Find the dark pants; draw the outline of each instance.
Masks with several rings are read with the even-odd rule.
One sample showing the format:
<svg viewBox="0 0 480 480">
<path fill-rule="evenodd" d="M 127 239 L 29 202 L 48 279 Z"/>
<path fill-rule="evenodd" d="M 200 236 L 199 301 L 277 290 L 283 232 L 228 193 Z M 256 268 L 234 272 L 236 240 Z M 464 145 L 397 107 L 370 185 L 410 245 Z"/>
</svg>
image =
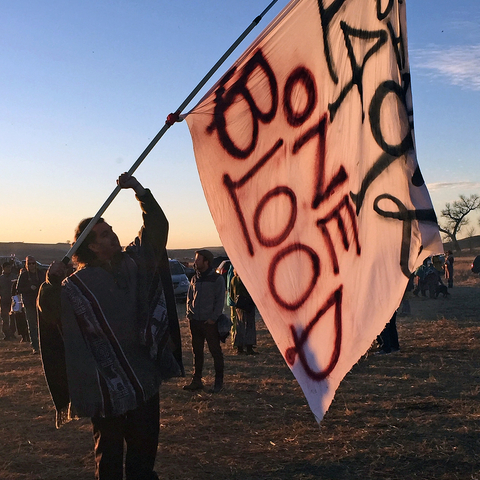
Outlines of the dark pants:
<svg viewBox="0 0 480 480">
<path fill-rule="evenodd" d="M 427 285 L 424 279 L 422 279 L 418 278 L 418 283 L 416 287 L 414 288 L 413 293 L 416 296 L 418 296 L 419 291 L 421 292 L 422 296 L 426 296 Z"/>
<path fill-rule="evenodd" d="M 202 379 L 202 375 L 204 360 L 204 344 L 206 339 L 209 350 L 213 357 L 215 372 L 215 381 L 223 381 L 224 371 L 224 360 L 220 342 L 217 324 L 211 324 L 194 320 L 190 320 L 190 329 L 192 337 L 192 345 L 194 357 L 194 377 L 198 379 Z"/>
<path fill-rule="evenodd" d="M 31 344 L 33 349 L 37 351 L 39 350 L 38 323 L 37 317 L 36 302 L 35 298 L 31 299 L 29 298 L 23 300 L 25 312 L 28 328 Z"/>
<path fill-rule="evenodd" d="M 16 328 L 14 316 L 10 314 L 11 304 L 11 299 L 8 299 L 8 302 L 1 302 L 0 306 L 2 323 L 2 329 L 3 333 L 7 339 L 14 337 Z"/>
<path fill-rule="evenodd" d="M 108 418 L 92 417 L 93 435 L 95 446 L 95 459 L 96 465 L 95 480 L 123 480 L 123 458 L 124 440 L 126 444 L 125 470 L 126 480 L 153 480 L 158 478 L 153 470 L 158 444 L 160 415 L 159 410 L 159 394 L 157 393 L 143 405 L 121 416 Z"/>
<path fill-rule="evenodd" d="M 22 311 L 18 312 L 16 312 L 12 315 L 14 316 L 18 334 L 22 336 L 22 341 L 25 342 L 30 342 L 30 340 L 26 318 L 25 313 Z"/>
<path fill-rule="evenodd" d="M 395 312 L 390 320 L 386 325 L 384 329 L 380 335 L 381 343 L 381 348 L 384 352 L 389 353 L 393 350 L 399 350 L 399 345 L 398 334 L 396 326 L 396 317 L 397 313 Z"/>
</svg>

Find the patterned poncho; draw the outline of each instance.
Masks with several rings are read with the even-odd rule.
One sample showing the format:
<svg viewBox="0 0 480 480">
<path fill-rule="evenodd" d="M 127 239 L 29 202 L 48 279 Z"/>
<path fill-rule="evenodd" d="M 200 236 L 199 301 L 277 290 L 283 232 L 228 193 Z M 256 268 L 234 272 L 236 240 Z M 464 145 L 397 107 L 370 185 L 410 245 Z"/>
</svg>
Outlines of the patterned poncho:
<svg viewBox="0 0 480 480">
<path fill-rule="evenodd" d="M 144 224 L 137 238 L 112 265 L 90 264 L 66 278 L 61 286 L 50 279 L 42 286 L 38 299 L 41 348 L 45 374 L 57 411 L 57 427 L 72 416 L 115 416 L 134 409 L 157 392 L 162 378 L 183 374 L 180 333 L 166 251 L 168 224 L 162 211 L 149 191 L 139 199 L 143 213 Z"/>
</svg>

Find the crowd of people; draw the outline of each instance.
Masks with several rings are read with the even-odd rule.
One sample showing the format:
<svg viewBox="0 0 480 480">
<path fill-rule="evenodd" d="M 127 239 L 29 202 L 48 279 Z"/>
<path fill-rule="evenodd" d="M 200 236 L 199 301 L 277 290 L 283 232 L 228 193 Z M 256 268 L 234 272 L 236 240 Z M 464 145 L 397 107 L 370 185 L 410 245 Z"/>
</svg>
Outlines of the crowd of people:
<svg viewBox="0 0 480 480">
<path fill-rule="evenodd" d="M 37 296 L 40 286 L 45 280 L 45 270 L 40 269 L 34 257 L 32 256 L 27 256 L 24 269 L 23 267 L 18 276 L 14 270 L 14 263 L 8 260 L 2 264 L 2 273 L 0 276 L 0 314 L 2 322 L 2 331 L 5 341 L 12 341 L 17 339 L 17 333 L 21 338 L 20 342 L 29 342 L 32 347 L 32 354 L 39 354 L 38 325 L 36 303 Z"/>
<path fill-rule="evenodd" d="M 92 423 L 96 480 L 122 480 L 125 471 L 126 480 L 152 480 L 158 478 L 154 470 L 159 434 L 159 386 L 164 379 L 186 376 L 182 360 L 180 329 L 166 247 L 168 235 L 168 221 L 152 194 L 133 177 L 125 172 L 117 181 L 120 188 L 134 190 L 142 212 L 143 224 L 139 234 L 127 248 L 123 249 L 111 226 L 100 217 L 72 255 L 77 267 L 54 261 L 45 273 L 33 256 L 27 256 L 24 267 L 17 276 L 10 261 L 3 263 L 0 278 L 0 311 L 5 342 L 17 339 L 30 343 L 33 354 L 41 353 L 44 374 L 55 406 L 57 428 L 74 417 L 89 417 Z M 206 342 L 213 359 L 215 380 L 208 392 L 216 394 L 223 390 L 225 365 L 221 342 L 226 340 L 219 331 L 219 322 L 226 304 L 230 308 L 231 342 L 236 355 L 256 355 L 255 303 L 232 264 L 225 279 L 213 268 L 214 256 L 210 250 L 196 250 L 194 262 L 195 273 L 191 278 L 186 301 L 186 314 L 189 324 L 193 354 L 193 376 L 183 389 L 190 392 L 203 390 L 204 346 Z M 442 289 L 453 288 L 453 255 L 448 251 L 444 262 L 438 262 L 439 256 L 429 258 L 412 274 L 401 305 L 391 318 L 378 338 L 380 353 L 388 354 L 400 350 L 396 323 L 397 315 L 410 314 L 409 293 L 437 298 Z M 89 226 L 91 219 L 83 219 L 75 231 L 75 242 Z"/>
<path fill-rule="evenodd" d="M 449 295 L 448 288 L 453 288 L 454 262 L 453 254 L 450 250 L 444 255 L 435 255 L 431 257 L 427 257 L 419 267 L 411 274 L 403 297 L 399 308 L 395 311 L 383 330 L 377 338 L 378 349 L 377 354 L 383 355 L 393 353 L 400 350 L 397 328 L 396 324 L 397 316 L 407 316 L 411 314 L 411 310 L 409 298 L 411 294 L 418 296 L 419 292 L 425 298 L 428 290 L 429 298 L 436 299 L 440 295 L 446 297 Z M 442 276 L 446 279 L 447 285 L 442 281 Z"/>
<path fill-rule="evenodd" d="M 454 266 L 454 258 L 451 251 L 447 251 L 445 257 L 438 255 L 426 258 L 421 266 L 416 269 L 413 275 L 416 281 L 416 285 L 413 291 L 414 295 L 418 296 L 419 292 L 422 296 L 426 296 L 428 290 L 430 298 L 437 298 L 441 294 L 446 297 L 449 293 L 447 288 L 453 288 Z M 447 285 L 443 282 L 442 277 L 446 280 Z"/>
</svg>

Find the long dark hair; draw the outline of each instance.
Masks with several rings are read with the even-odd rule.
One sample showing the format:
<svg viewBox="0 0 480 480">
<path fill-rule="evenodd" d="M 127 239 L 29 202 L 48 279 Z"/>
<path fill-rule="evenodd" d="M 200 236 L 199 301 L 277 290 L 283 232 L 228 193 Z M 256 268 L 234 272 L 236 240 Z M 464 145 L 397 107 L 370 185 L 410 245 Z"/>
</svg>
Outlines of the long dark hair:
<svg viewBox="0 0 480 480">
<path fill-rule="evenodd" d="M 76 251 L 72 256 L 73 260 L 79 264 L 83 264 L 85 265 L 90 263 L 97 259 L 96 255 L 88 246 L 96 240 L 96 232 L 92 229 L 85 238 Z M 75 231 L 75 243 L 92 219 L 93 217 L 82 219 L 78 225 Z M 104 219 L 100 217 L 96 224 L 104 223 Z"/>
</svg>

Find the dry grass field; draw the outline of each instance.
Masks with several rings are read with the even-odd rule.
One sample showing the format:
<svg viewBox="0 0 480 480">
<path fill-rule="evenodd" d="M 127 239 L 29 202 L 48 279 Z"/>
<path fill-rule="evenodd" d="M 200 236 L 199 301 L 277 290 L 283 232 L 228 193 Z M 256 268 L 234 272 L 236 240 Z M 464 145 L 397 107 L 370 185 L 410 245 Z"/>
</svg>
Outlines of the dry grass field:
<svg viewBox="0 0 480 480">
<path fill-rule="evenodd" d="M 226 387 L 220 394 L 188 393 L 181 388 L 187 379 L 176 379 L 162 385 L 162 416 L 157 470 L 163 480 L 231 479 L 240 480 L 343 480 L 391 479 L 480 480 L 480 278 L 469 273 L 468 268 L 474 254 L 470 253 L 456 261 L 456 282 L 449 298 L 432 299 L 419 297 L 411 298 L 412 316 L 397 318 L 401 351 L 391 355 L 377 356 L 370 352 L 363 357 L 342 382 L 331 407 L 320 426 L 316 424 L 300 389 L 279 353 L 261 319 L 257 318 L 259 356 L 235 356 L 230 345 L 226 344 Z M 40 360 L 22 343 L 0 342 L 0 480 L 93 480 L 93 453 L 89 422 L 85 420 L 71 422 L 59 430 L 54 428 L 54 412 L 42 374 Z M 185 366 L 190 374 L 191 358 L 188 329 L 180 306 Z M 207 382 L 213 381 L 211 357 L 206 355 Z"/>
</svg>

